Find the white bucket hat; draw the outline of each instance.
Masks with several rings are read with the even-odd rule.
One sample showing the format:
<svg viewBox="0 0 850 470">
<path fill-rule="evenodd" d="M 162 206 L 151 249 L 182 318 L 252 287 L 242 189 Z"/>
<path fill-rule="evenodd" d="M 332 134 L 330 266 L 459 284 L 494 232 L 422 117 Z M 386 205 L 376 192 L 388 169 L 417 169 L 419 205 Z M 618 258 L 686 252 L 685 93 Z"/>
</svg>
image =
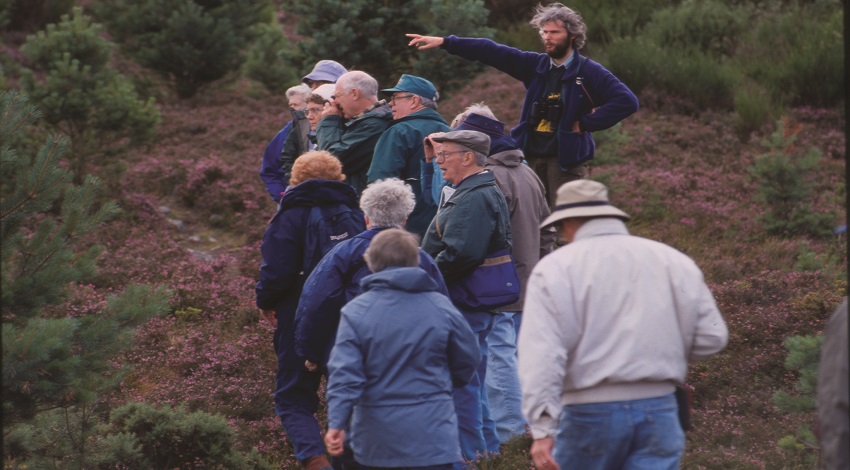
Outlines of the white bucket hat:
<svg viewBox="0 0 850 470">
<path fill-rule="evenodd" d="M 608 189 L 601 183 L 586 179 L 582 179 L 562 184 L 557 192 L 556 206 L 552 214 L 544 220 L 539 228 L 543 228 L 563 219 L 582 217 L 616 217 L 625 221 L 630 219 L 629 215 L 612 205 L 608 200 Z"/>
</svg>

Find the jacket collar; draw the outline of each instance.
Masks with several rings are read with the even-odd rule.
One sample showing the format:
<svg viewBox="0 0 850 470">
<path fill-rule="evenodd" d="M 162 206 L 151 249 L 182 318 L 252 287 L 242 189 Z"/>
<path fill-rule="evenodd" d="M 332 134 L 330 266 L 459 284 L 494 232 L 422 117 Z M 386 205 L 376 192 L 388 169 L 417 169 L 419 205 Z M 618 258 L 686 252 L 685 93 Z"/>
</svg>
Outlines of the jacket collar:
<svg viewBox="0 0 850 470">
<path fill-rule="evenodd" d="M 467 177 L 460 182 L 456 187 L 456 194 L 463 191 L 468 191 L 481 186 L 495 185 L 495 178 L 493 174 L 490 170 L 485 169 L 480 172 Z"/>
<path fill-rule="evenodd" d="M 376 273 L 368 275 L 361 280 L 360 285 L 364 292 L 374 289 L 379 289 L 381 288 L 411 292 L 426 292 L 437 291 L 438 287 L 436 283 L 426 271 L 418 267 L 397 267 L 395 268 L 388 268 Z"/>
<path fill-rule="evenodd" d="M 448 125 L 448 124 L 445 120 L 438 112 L 431 108 L 424 108 L 410 114 L 397 120 L 392 121 L 391 125 L 402 122 L 413 120 L 430 120 L 439 122 Z"/>
<path fill-rule="evenodd" d="M 601 217 L 589 220 L 582 225 L 575 233 L 574 242 L 579 240 L 598 236 L 613 235 L 629 235 L 628 229 L 622 220 L 612 217 Z"/>
</svg>

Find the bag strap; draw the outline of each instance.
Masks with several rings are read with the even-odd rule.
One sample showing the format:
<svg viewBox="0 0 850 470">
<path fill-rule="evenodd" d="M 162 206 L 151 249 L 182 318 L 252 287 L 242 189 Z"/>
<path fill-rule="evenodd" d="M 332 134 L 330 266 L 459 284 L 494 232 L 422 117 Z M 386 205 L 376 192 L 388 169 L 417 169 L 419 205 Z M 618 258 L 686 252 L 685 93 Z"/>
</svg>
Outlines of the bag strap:
<svg viewBox="0 0 850 470">
<path fill-rule="evenodd" d="M 584 57 L 580 57 L 579 63 L 576 74 L 576 84 L 580 86 L 584 92 L 591 104 L 591 108 L 597 108 L 593 100 L 591 95 L 588 91 L 583 82 L 583 76 L 579 75 L 582 67 L 587 59 Z"/>
</svg>

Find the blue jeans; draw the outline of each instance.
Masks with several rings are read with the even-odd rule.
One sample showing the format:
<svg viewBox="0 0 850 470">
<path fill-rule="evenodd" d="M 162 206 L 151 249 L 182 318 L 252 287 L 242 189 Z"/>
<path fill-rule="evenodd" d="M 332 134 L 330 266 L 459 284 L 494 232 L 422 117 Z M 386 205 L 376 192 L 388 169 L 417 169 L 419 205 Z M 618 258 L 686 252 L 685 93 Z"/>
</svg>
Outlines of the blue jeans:
<svg viewBox="0 0 850 470">
<path fill-rule="evenodd" d="M 674 395 L 670 394 L 661 397 L 626 401 L 570 405 L 563 407 L 553 457 L 563 470 L 570 469 L 605 470 L 609 469 L 648 470 L 677 469 L 685 447 L 685 437 L 678 420 L 678 408 Z"/>
<path fill-rule="evenodd" d="M 488 344 L 488 357 L 486 385 L 491 415 L 495 422 L 496 430 L 500 443 L 504 443 L 516 436 L 525 434 L 525 421 L 522 415 L 521 406 L 521 393 L 518 376 L 517 363 L 517 341 L 518 326 L 521 320 L 521 312 L 500 312 L 495 315 L 492 330 L 487 340 Z"/>
<path fill-rule="evenodd" d="M 461 311 L 473 331 L 477 335 L 482 359 L 477 370 L 468 384 L 453 390 L 453 397 L 458 418 L 460 444 L 462 455 L 465 460 L 473 460 L 492 450 L 487 446 L 494 441 L 498 452 L 498 442 L 495 438 L 495 430 L 491 420 L 490 430 L 486 433 L 490 438 L 485 440 L 485 418 L 489 419 L 489 412 L 485 387 L 487 354 L 487 337 L 492 328 L 493 316 L 490 312 L 473 312 Z"/>
</svg>

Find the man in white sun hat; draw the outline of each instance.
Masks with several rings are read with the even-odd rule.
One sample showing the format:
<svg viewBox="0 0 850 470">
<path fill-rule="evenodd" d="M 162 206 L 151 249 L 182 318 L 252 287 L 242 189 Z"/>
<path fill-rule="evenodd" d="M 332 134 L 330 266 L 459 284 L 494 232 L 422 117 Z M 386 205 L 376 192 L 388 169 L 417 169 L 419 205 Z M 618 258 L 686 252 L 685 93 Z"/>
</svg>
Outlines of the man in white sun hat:
<svg viewBox="0 0 850 470">
<path fill-rule="evenodd" d="M 606 186 L 592 180 L 577 180 L 559 186 L 555 210 L 540 226 L 557 225 L 566 244 L 536 264 L 529 281 L 518 345 L 520 380 L 523 396 L 523 411 L 534 439 L 531 453 L 536 467 L 545 470 L 575 468 L 617 469 L 624 468 L 678 469 L 686 440 L 678 419 L 678 405 L 673 390 L 685 380 L 688 361 L 704 359 L 724 349 L 728 338 L 728 330 L 698 267 L 689 257 L 665 244 L 630 235 L 625 225 L 630 216 L 609 203 Z"/>
</svg>

